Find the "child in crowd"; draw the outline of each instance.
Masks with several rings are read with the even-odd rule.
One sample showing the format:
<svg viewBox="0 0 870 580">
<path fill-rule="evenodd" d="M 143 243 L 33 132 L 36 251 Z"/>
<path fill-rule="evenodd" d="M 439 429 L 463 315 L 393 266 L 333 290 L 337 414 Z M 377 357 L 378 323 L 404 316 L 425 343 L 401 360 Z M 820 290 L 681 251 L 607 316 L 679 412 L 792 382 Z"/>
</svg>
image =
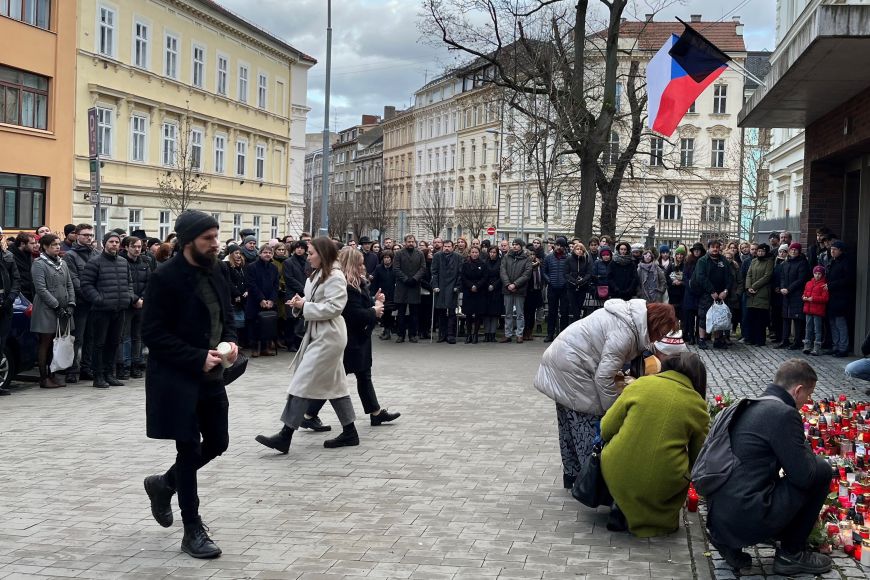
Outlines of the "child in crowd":
<svg viewBox="0 0 870 580">
<path fill-rule="evenodd" d="M 821 347 L 823 339 L 823 320 L 826 314 L 826 308 L 829 298 L 824 266 L 818 265 L 813 270 L 813 278 L 806 283 L 802 296 L 803 302 L 803 311 L 806 316 L 806 327 L 803 354 L 821 355 Z"/>
</svg>

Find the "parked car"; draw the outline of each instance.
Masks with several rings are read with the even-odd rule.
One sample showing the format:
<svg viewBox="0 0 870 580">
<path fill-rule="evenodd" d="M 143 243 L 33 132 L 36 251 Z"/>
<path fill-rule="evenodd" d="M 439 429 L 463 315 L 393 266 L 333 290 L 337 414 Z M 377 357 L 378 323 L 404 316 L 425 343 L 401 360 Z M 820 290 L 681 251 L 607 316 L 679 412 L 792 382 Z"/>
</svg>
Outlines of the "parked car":
<svg viewBox="0 0 870 580">
<path fill-rule="evenodd" d="M 38 336 L 30 331 L 30 322 L 33 306 L 23 295 L 19 295 L 13 306 L 13 317 L 11 329 L 0 363 L 0 388 L 7 388 L 13 379 L 20 374 L 29 371 L 37 364 Z"/>
</svg>

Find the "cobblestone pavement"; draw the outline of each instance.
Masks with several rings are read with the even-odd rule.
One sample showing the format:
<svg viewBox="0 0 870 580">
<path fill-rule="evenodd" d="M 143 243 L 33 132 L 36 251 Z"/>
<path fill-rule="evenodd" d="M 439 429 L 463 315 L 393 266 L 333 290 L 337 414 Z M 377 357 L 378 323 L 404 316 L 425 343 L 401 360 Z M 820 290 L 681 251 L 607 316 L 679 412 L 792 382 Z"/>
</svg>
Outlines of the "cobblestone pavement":
<svg viewBox="0 0 870 580">
<path fill-rule="evenodd" d="M 669 537 L 642 540 L 606 531 L 606 510 L 584 509 L 563 489 L 553 404 L 530 387 L 544 345 L 538 341 L 523 345 L 376 344 L 374 378 L 382 404 L 403 414 L 395 424 L 373 428 L 360 419 L 361 446 L 336 450 L 323 449 L 324 434 L 299 433 L 288 456 L 275 455 L 253 441 L 254 435 L 278 430 L 289 354 L 253 360 L 247 375 L 230 387 L 230 450 L 200 472 L 201 513 L 225 554 L 215 561 L 193 560 L 180 552 L 181 525 L 161 529 L 151 518 L 142 484 L 143 476 L 166 469 L 174 457 L 173 443 L 145 439 L 143 381 L 103 391 L 80 385 L 49 391 L 18 383 L 12 396 L 0 399 L 0 578 L 176 578 L 429 579 L 452 578 L 709 578 L 717 554 L 706 555 L 698 518 L 687 516 L 684 528 Z M 723 353 L 703 353 L 710 362 L 712 382 L 733 392 L 768 381 L 781 355 L 765 348 L 757 353 L 738 347 Z M 835 384 L 837 370 L 832 363 L 821 373 Z M 337 424 L 328 405 L 322 415 L 326 423 Z"/>
</svg>

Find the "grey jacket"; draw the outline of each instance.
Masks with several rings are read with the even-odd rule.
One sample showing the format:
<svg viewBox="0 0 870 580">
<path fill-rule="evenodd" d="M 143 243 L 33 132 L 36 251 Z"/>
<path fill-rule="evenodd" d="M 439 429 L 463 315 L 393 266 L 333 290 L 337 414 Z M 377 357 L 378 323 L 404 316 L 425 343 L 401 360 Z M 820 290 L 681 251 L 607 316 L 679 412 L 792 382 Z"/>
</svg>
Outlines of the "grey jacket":
<svg viewBox="0 0 870 580">
<path fill-rule="evenodd" d="M 86 264 L 81 280 L 81 291 L 84 296 L 92 305 L 92 310 L 109 311 L 118 311 L 126 309 L 133 303 L 133 290 L 129 272 L 128 261 L 120 255 L 113 256 L 104 252 L 95 259 Z"/>
<path fill-rule="evenodd" d="M 58 307 L 75 306 L 75 292 L 68 266 L 63 260 L 59 260 L 60 269 L 56 268 L 41 257 L 32 264 L 31 272 L 35 290 L 32 315 L 30 321 L 31 331 L 37 333 L 55 333 L 57 329 L 57 319 L 54 309 Z"/>
<path fill-rule="evenodd" d="M 527 253 L 523 251 L 517 256 L 512 250 L 504 256 L 501 261 L 501 271 L 502 291 L 504 295 L 526 296 L 528 283 L 532 273 L 532 263 Z M 515 284 L 516 289 L 513 293 L 507 289 L 510 284 Z"/>
<path fill-rule="evenodd" d="M 450 253 L 438 252 L 433 256 L 431 271 L 432 271 L 431 284 L 435 298 L 434 308 L 445 309 L 453 309 L 457 307 L 460 282 L 460 272 L 464 259 L 455 252 Z M 435 288 L 439 289 L 439 293 L 434 293 Z"/>
<path fill-rule="evenodd" d="M 426 272 L 426 259 L 420 250 L 415 249 L 410 253 L 404 248 L 394 254 L 393 270 L 396 282 L 394 301 L 398 304 L 419 304 L 421 300 L 420 283 Z"/>
</svg>

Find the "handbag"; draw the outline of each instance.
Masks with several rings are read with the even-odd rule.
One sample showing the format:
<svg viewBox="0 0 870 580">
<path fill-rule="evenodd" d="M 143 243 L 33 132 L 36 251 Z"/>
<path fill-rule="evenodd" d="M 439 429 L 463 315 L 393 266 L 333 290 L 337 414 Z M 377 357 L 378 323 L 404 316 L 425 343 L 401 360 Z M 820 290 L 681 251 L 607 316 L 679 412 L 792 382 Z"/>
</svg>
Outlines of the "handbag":
<svg viewBox="0 0 870 580">
<path fill-rule="evenodd" d="M 229 385 L 245 373 L 248 362 L 248 357 L 239 352 L 236 359 L 232 365 L 223 370 L 223 379 L 224 385 Z"/>
<path fill-rule="evenodd" d="M 53 341 L 53 356 L 49 371 L 53 372 L 69 368 L 73 365 L 75 352 L 74 348 L 75 340 L 70 331 L 71 323 L 71 319 L 67 319 L 65 335 L 61 330 L 61 324 L 59 319 L 57 322 L 57 330 L 56 335 Z"/>
<path fill-rule="evenodd" d="M 589 507 L 594 508 L 604 505 L 610 506 L 613 501 L 603 477 L 600 460 L 603 444 L 597 440 L 585 466 L 576 479 L 572 488 L 572 496 L 581 503 Z"/>
<path fill-rule="evenodd" d="M 266 342 L 275 340 L 277 336 L 277 329 L 278 313 L 273 310 L 263 310 L 258 313 L 256 321 L 256 332 L 258 340 Z"/>
<path fill-rule="evenodd" d="M 598 298 L 603 300 L 609 298 L 609 286 L 603 285 L 598 285 L 597 288 L 597 294 Z"/>
<path fill-rule="evenodd" d="M 727 331 L 731 329 L 731 312 L 727 305 L 722 300 L 716 300 L 712 306 L 707 310 L 705 330 L 709 333 L 720 331 Z"/>
</svg>

